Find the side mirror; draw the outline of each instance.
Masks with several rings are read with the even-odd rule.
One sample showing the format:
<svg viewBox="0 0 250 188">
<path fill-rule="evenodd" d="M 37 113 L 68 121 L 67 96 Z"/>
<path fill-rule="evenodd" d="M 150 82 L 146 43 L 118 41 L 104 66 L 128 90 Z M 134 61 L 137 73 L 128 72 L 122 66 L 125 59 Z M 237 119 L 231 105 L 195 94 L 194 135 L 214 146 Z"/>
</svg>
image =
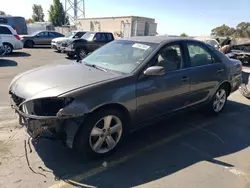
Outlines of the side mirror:
<svg viewBox="0 0 250 188">
<path fill-rule="evenodd" d="M 153 76 L 158 76 L 165 75 L 164 67 L 160 66 L 152 66 L 148 68 L 144 71 L 144 75 Z"/>
<path fill-rule="evenodd" d="M 36 37 L 41 37 L 38 35 L 36 35 Z"/>
<path fill-rule="evenodd" d="M 76 37 L 76 39 L 80 37 L 78 36 L 74 36 L 75 39 Z"/>
<path fill-rule="evenodd" d="M 216 49 L 219 49 L 219 45 L 214 45 L 215 50 Z"/>
</svg>

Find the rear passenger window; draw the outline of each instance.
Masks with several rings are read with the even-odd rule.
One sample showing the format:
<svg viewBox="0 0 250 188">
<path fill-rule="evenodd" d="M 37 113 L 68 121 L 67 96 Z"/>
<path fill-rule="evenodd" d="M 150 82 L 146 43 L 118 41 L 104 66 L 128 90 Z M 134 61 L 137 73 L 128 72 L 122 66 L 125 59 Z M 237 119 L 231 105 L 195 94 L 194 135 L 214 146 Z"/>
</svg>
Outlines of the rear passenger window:
<svg viewBox="0 0 250 188">
<path fill-rule="evenodd" d="M 0 26 L 0 34 L 12 34 L 12 32 L 6 27 L 4 27 Z"/>
<path fill-rule="evenodd" d="M 187 44 L 190 60 L 190 66 L 192 67 L 205 65 L 212 64 L 214 60 L 212 55 L 208 50 L 201 46 L 196 44 Z"/>
<path fill-rule="evenodd" d="M 56 34 L 52 32 L 49 32 L 49 36 L 52 37 L 56 37 Z"/>
</svg>

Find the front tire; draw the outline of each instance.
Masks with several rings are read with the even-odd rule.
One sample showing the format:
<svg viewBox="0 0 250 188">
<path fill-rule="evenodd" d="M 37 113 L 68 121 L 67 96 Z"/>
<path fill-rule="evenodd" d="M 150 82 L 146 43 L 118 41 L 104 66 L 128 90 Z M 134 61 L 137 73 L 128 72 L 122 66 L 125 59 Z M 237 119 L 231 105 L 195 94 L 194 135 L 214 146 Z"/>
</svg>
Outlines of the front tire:
<svg viewBox="0 0 250 188">
<path fill-rule="evenodd" d="M 87 56 L 87 51 L 84 49 L 78 49 L 76 53 L 77 57 L 77 59 L 80 59 L 81 60 Z"/>
<path fill-rule="evenodd" d="M 102 110 L 95 112 L 88 117 L 81 126 L 76 136 L 74 146 L 75 149 L 86 157 L 89 158 L 103 157 L 110 154 L 114 152 L 120 144 L 124 134 L 124 127 L 125 119 L 122 113 L 116 110 L 106 109 L 107 110 Z"/>
<path fill-rule="evenodd" d="M 29 40 L 25 42 L 24 46 L 27 48 L 33 48 L 34 46 L 34 42 L 30 40 Z"/>
</svg>

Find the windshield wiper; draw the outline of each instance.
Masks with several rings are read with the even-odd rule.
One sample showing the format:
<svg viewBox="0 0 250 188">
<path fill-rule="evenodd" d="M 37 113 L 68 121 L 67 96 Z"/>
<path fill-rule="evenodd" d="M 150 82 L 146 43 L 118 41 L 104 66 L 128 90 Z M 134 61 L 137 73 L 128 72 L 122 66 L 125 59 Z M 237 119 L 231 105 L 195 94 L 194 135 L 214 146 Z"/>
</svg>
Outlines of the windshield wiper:
<svg viewBox="0 0 250 188">
<path fill-rule="evenodd" d="M 83 62 L 86 66 L 89 66 L 97 69 L 102 71 L 107 72 L 107 69 L 97 66 L 94 64 L 90 64 Z"/>
</svg>

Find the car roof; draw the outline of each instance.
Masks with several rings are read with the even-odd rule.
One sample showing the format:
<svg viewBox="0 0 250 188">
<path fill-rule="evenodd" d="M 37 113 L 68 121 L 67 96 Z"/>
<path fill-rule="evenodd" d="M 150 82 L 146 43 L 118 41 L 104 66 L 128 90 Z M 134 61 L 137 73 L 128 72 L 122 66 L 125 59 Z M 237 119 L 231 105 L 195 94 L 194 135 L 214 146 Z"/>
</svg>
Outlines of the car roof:
<svg viewBox="0 0 250 188">
<path fill-rule="evenodd" d="M 73 30 L 70 32 L 87 32 L 89 31 L 79 30 Z"/>
<path fill-rule="evenodd" d="M 141 42 L 155 43 L 158 44 L 162 42 L 167 42 L 184 41 L 198 41 L 191 38 L 185 37 L 177 37 L 161 36 L 137 36 L 135 37 L 125 37 L 118 40 L 125 40 Z"/>
<path fill-rule="evenodd" d="M 112 34 L 112 32 L 108 32 L 102 31 L 104 32 L 100 31 L 86 31 L 86 33 L 90 33 L 94 34 L 99 33 L 108 33 Z"/>
<path fill-rule="evenodd" d="M 40 30 L 35 32 L 54 32 L 59 33 L 59 32 L 51 30 Z"/>
<path fill-rule="evenodd" d="M 2 24 L 0 24 L 0 26 L 11 28 L 13 29 L 10 25 Z"/>
</svg>

